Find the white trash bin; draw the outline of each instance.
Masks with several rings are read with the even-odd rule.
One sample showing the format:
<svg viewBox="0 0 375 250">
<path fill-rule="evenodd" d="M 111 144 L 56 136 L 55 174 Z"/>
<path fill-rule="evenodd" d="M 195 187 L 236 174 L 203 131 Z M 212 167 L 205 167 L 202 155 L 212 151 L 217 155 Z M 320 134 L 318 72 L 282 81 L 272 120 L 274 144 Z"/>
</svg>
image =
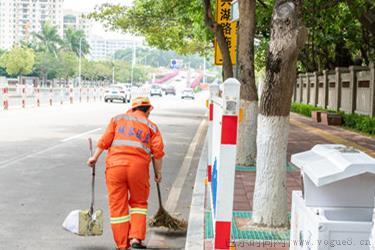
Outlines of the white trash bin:
<svg viewBox="0 0 375 250">
<path fill-rule="evenodd" d="M 303 179 L 304 190 L 292 192 L 292 217 L 290 250 L 370 250 L 370 238 L 374 205 L 375 187 L 375 159 L 358 150 L 341 145 L 325 144 L 327 145 L 316 145 L 309 151 L 292 155 L 291 162 L 300 168 Z"/>
</svg>

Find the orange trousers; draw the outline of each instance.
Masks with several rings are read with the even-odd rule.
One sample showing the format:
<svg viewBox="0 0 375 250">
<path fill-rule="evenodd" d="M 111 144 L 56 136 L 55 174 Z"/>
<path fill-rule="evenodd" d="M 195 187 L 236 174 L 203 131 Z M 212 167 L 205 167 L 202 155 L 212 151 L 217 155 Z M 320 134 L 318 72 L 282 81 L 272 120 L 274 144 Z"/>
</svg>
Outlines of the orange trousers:
<svg viewBox="0 0 375 250">
<path fill-rule="evenodd" d="M 146 235 L 147 205 L 149 194 L 150 185 L 149 184 L 149 166 L 144 166 L 137 165 L 133 166 L 125 166 L 109 168 L 106 169 L 106 181 L 109 199 L 110 219 L 114 239 L 118 248 L 129 247 L 129 240 L 135 238 L 140 240 L 144 240 Z"/>
</svg>

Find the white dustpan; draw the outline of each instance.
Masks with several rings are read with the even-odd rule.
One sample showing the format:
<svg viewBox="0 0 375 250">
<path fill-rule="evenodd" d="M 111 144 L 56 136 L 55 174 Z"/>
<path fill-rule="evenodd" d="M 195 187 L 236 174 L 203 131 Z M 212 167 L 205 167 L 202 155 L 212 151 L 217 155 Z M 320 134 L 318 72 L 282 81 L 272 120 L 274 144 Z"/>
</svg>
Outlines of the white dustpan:
<svg viewBox="0 0 375 250">
<path fill-rule="evenodd" d="M 64 229 L 75 234 L 82 236 L 99 236 L 103 234 L 103 212 L 100 208 L 94 211 L 95 186 L 95 165 L 92 168 L 92 197 L 90 209 L 84 210 L 75 210 L 69 213 L 69 214 L 64 221 L 62 225 Z M 89 137 L 90 155 L 94 154 L 93 153 L 92 146 L 92 141 Z"/>
</svg>

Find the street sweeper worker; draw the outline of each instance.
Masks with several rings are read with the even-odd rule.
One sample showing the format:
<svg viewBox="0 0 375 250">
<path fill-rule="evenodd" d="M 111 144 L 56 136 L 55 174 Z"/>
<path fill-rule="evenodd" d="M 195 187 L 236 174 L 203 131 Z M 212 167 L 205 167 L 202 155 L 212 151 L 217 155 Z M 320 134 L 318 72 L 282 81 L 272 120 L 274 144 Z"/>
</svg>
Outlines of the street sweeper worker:
<svg viewBox="0 0 375 250">
<path fill-rule="evenodd" d="M 127 113 L 118 115 L 112 118 L 105 132 L 97 144 L 97 148 L 93 156 L 88 159 L 88 165 L 93 166 L 96 162 L 103 151 L 108 150 L 106 161 L 106 182 L 109 198 L 110 220 L 114 239 L 118 249 L 121 250 L 130 247 L 137 249 L 142 249 L 146 248 L 142 243 L 146 235 L 146 223 L 147 207 L 150 187 L 149 180 L 149 167 L 152 156 L 155 160 L 155 180 L 158 184 L 161 180 L 162 159 L 164 155 L 164 145 L 160 131 L 155 123 L 151 122 L 148 118 L 153 108 L 148 97 L 138 97 L 132 100 L 132 107 Z"/>
</svg>

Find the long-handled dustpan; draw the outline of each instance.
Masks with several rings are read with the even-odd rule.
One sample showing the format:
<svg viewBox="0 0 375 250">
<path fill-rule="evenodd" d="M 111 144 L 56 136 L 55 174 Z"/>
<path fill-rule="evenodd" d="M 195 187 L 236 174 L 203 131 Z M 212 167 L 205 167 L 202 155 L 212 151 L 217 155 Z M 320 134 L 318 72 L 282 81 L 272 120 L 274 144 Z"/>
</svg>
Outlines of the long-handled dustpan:
<svg viewBox="0 0 375 250">
<path fill-rule="evenodd" d="M 78 235 L 83 236 L 99 236 L 103 234 L 103 211 L 100 209 L 94 210 L 95 192 L 95 164 L 92 168 L 91 203 L 90 208 L 85 210 L 75 210 L 69 213 L 62 225 L 64 229 Z M 93 153 L 92 140 L 93 139 L 89 138 L 89 142 L 90 154 L 92 157 Z"/>
</svg>

